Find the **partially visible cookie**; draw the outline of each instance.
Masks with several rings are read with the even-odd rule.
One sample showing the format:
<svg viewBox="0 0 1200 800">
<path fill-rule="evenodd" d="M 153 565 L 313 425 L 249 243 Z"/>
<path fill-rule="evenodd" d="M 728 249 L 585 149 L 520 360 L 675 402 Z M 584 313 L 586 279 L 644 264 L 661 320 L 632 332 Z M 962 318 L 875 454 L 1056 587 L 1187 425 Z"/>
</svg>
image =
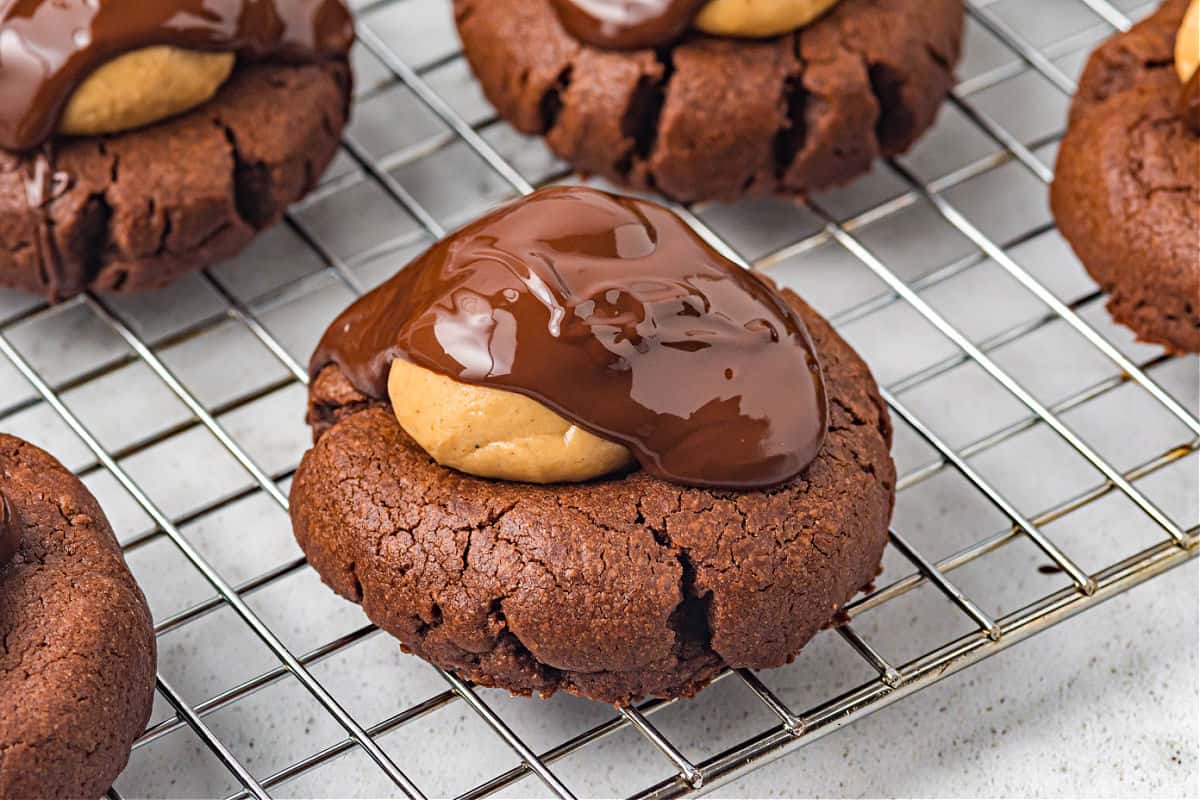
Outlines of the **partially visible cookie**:
<svg viewBox="0 0 1200 800">
<path fill-rule="evenodd" d="M 287 206 L 312 189 L 335 153 L 348 113 L 351 90 L 349 54 L 354 38 L 353 16 L 343 0 L 242 0 L 198 5 L 194 0 L 131 3 L 120 0 L 25 0 L 0 7 L 0 286 L 39 292 L 55 303 L 88 290 L 131 291 L 159 287 L 237 253 L 262 229 L 279 221 Z"/>
<path fill-rule="evenodd" d="M 351 74 L 343 61 L 308 65 L 263 64 L 239 67 L 211 103 L 168 121 L 114 136 L 65 139 L 46 150 L 22 155 L 0 151 L 0 285 L 45 294 L 55 302 L 87 290 L 132 291 L 162 287 L 191 272 L 237 254 L 263 229 L 279 221 L 287 207 L 312 189 L 336 152 L 348 113 Z"/>
<path fill-rule="evenodd" d="M 729 200 L 748 195 L 803 196 L 845 183 L 869 171 L 875 159 L 902 153 L 930 126 L 953 81 L 953 69 L 959 58 L 964 13 L 960 0 L 841 0 L 824 16 L 798 32 L 757 41 L 692 34 L 666 49 L 606 50 L 583 43 L 564 29 L 549 0 L 454 0 L 456 19 L 464 50 L 490 101 L 521 132 L 544 135 L 551 150 L 582 172 L 603 176 L 620 185 L 660 193 L 680 201 Z"/>
<path fill-rule="evenodd" d="M 1181 99 L 1183 87 L 1173 65 L 1176 37 L 1188 0 L 1167 0 L 1155 13 L 1128 32 L 1114 35 L 1093 53 L 1084 72 L 1071 111 L 1069 129 L 1060 147 L 1051 200 L 1057 224 L 1090 274 L 1109 295 L 1108 307 L 1115 320 L 1134 330 L 1140 339 L 1182 352 L 1200 352 L 1200 133 L 1185 122 Z"/>
<path fill-rule="evenodd" d="M 691 696 L 726 666 L 764 668 L 790 663 L 806 642 L 877 575 L 894 500 L 895 469 L 889 454 L 892 429 L 885 406 L 867 366 L 829 324 L 792 292 L 782 294 L 806 324 L 824 369 L 831 411 L 823 449 L 799 477 L 772 489 L 744 492 L 687 487 L 655 478 L 642 469 L 581 484 L 536 485 L 476 478 L 436 464 L 403 430 L 386 401 L 373 401 L 357 391 L 337 365 L 323 368 L 310 389 L 309 414 L 317 444 L 302 459 L 290 496 L 297 541 L 323 580 L 401 642 L 405 649 L 480 684 L 524 694 L 565 691 L 614 704 L 645 696 Z"/>
<path fill-rule="evenodd" d="M 151 712 L 155 683 L 156 646 L 150 613 L 103 512 L 86 488 L 49 454 L 14 437 L 0 434 L 0 490 L 6 501 L 13 555 L 0 569 L 0 713 L 0 798 L 95 798 L 103 795 L 125 765 L 134 739 L 142 732 Z"/>
</svg>

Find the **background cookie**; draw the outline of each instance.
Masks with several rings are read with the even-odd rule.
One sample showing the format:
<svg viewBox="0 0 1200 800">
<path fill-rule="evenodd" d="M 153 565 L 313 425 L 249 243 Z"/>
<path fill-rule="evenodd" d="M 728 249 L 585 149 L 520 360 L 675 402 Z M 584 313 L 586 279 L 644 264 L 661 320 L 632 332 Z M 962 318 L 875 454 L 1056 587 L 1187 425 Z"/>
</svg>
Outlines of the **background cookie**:
<svg viewBox="0 0 1200 800">
<path fill-rule="evenodd" d="M 44 154 L 17 155 L 0 150 L 0 285 L 46 294 L 56 302 L 88 289 L 131 291 L 165 286 L 183 275 L 238 253 L 261 230 L 279 221 L 288 206 L 312 189 L 335 153 L 348 113 L 351 74 L 343 61 L 301 66 L 270 64 L 240 66 L 211 103 L 169 121 L 115 136 L 62 140 Z"/>
<path fill-rule="evenodd" d="M 824 449 L 800 479 L 772 491 L 737 493 L 693 489 L 652 479 L 640 472 L 578 486 L 538 486 L 475 479 L 438 466 L 405 435 L 388 407 L 368 403 L 335 367 L 324 369 L 310 391 L 310 418 L 318 441 L 297 470 L 291 501 L 296 537 L 322 578 L 414 653 L 477 682 L 525 693 L 565 691 L 612 703 L 646 695 L 691 695 L 725 666 L 770 667 L 786 664 L 846 601 L 875 578 L 895 494 L 890 421 L 867 367 L 827 323 L 792 293 L 784 293 L 806 322 L 823 362 L 831 403 L 831 422 Z"/>
<path fill-rule="evenodd" d="M 155 641 L 149 609 L 126 565 L 105 516 L 87 489 L 55 459 L 28 443 L 0 433 L 0 485 L 20 533 L 19 548 L 13 560 L 0 571 L 0 699 L 0 797 L 100 797 L 126 764 L 132 743 L 149 719 L 155 684 Z"/>
<path fill-rule="evenodd" d="M 1179 108 L 1181 86 L 1172 64 L 1175 38 L 1187 4 L 1186 0 L 1168 0 L 1156 13 L 1126 33 L 1113 36 L 1091 55 L 1071 111 L 1070 127 L 1061 145 L 1051 199 L 1056 222 L 1088 271 L 1110 296 L 1108 307 L 1115 320 L 1133 329 L 1141 339 L 1181 351 L 1200 352 L 1200 137 L 1184 124 Z"/>
<path fill-rule="evenodd" d="M 687 201 L 771 194 L 801 196 L 846 182 L 868 171 L 875 158 L 903 153 L 929 125 L 953 81 L 952 70 L 959 57 L 964 12 L 959 0 L 845 0 L 803 31 L 773 39 L 754 41 L 692 36 L 665 50 L 609 51 L 584 45 L 564 30 L 548 0 L 455 0 L 456 21 L 466 54 L 490 101 L 519 131 L 544 135 L 553 151 L 582 172 L 601 175 L 617 183 Z"/>
</svg>

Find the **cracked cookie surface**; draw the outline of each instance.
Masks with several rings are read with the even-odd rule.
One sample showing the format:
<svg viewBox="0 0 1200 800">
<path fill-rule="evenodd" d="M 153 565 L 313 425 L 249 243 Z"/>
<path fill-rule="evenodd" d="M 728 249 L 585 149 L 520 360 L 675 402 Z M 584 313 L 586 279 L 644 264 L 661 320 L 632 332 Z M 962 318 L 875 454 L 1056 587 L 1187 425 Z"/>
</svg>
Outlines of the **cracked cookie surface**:
<svg viewBox="0 0 1200 800">
<path fill-rule="evenodd" d="M 727 666 L 761 668 L 789 663 L 807 641 L 877 574 L 894 500 L 895 470 L 890 456 L 891 422 L 867 366 L 821 317 L 794 294 L 784 293 L 806 323 L 822 360 L 831 403 L 829 431 L 822 453 L 797 480 L 766 492 L 731 492 L 689 488 L 650 478 L 642 471 L 580 485 L 539 486 L 478 479 L 438 466 L 404 433 L 388 407 L 359 395 L 335 366 L 324 369 L 311 386 L 309 417 L 316 443 L 304 457 L 294 479 L 291 508 L 295 533 L 312 566 L 335 591 L 362 606 L 372 621 L 400 640 L 405 649 L 480 684 L 522 693 L 565 691 L 614 704 L 645 696 L 691 696 Z"/>
<path fill-rule="evenodd" d="M 162 287 L 187 274 L 239 253 L 261 230 L 279 221 L 288 205 L 311 191 L 335 153 L 348 113 L 351 74 L 343 61 L 310 65 L 241 65 L 212 101 L 182 116 L 142 129 L 112 136 L 62 139 L 36 153 L 18 155 L 0 150 L 0 285 L 44 294 L 52 301 L 62 301 L 85 290 L 132 291 Z"/>
<path fill-rule="evenodd" d="M 45 452 L 11 436 L 0 434 L 0 487 L 7 499 L 20 535 L 14 560 L 0 568 L 0 632 L 5 647 L 0 648 L 0 797 L 100 797 L 126 764 L 132 743 L 149 719 L 155 684 L 155 641 L 149 609 L 122 557 L 116 538 L 95 499 L 72 474 Z"/>
<path fill-rule="evenodd" d="M 1174 44 L 1188 0 L 1168 0 L 1151 16 L 1127 32 L 1110 38 L 1091 55 L 1072 105 L 1070 125 L 1061 145 L 1050 199 L 1058 226 L 1088 271 L 1109 296 L 1108 307 L 1115 320 L 1133 329 L 1140 339 L 1183 352 L 1200 352 L 1200 136 L 1185 123 L 1178 105 L 1182 89 L 1174 68 Z"/>
<path fill-rule="evenodd" d="M 563 30 L 549 0 L 454 0 L 456 19 L 465 53 L 487 96 L 502 116 L 523 132 L 543 135 L 554 152 L 582 172 L 598 174 L 627 187 L 658 192 L 682 202 L 760 195 L 799 197 L 845 183 L 869 171 L 876 158 L 904 153 L 930 125 L 953 82 L 952 70 L 959 58 L 964 13 L 960 0 L 841 0 L 829 13 L 805 29 L 773 39 L 750 41 L 694 35 L 665 50 L 608 51 L 585 45 Z"/>
</svg>

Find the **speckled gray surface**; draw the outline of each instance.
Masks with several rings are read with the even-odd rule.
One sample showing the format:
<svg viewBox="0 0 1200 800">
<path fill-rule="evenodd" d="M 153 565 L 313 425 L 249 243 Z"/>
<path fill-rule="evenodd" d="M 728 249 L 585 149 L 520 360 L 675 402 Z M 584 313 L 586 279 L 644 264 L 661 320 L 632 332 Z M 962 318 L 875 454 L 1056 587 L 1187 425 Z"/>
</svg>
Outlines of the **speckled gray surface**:
<svg viewBox="0 0 1200 800">
<path fill-rule="evenodd" d="M 876 715 L 867 722 L 841 731 L 718 791 L 717 795 L 744 797 L 842 796 L 955 797 L 1184 797 L 1197 795 L 1198 718 L 1196 634 L 1199 573 L 1194 563 L 1175 571 L 1155 584 L 1135 590 Z"/>
<path fill-rule="evenodd" d="M 720 796 L 1195 796 L 1200 746 L 1196 563 L 1189 564 L 835 733 L 716 792 Z M 359 291 L 386 277 L 430 241 L 422 226 L 344 153 L 318 192 L 242 257 L 157 295 L 110 301 L 113 309 L 283 490 L 307 442 L 303 386 L 227 305 L 235 297 L 290 358 L 302 364 L 327 323 Z M 283 512 L 87 302 L 45 309 L 34 299 L 0 292 L 0 331 L 224 577 L 235 585 L 287 564 L 299 555 Z M 1122 471 L 1153 460 L 1190 441 L 1189 431 L 1063 322 L 1045 319 L 1046 307 L 925 203 L 912 201 L 898 172 L 883 167 L 850 188 L 816 198 L 933 307 L 1046 404 L 1056 404 L 1101 381 L 1114 383 L 1061 415 L 1064 422 Z M 945 362 L 957 349 L 907 304 L 889 302 L 878 279 L 839 244 L 817 237 L 821 224 L 811 212 L 779 202 L 698 208 L 699 217 L 734 246 L 829 315 L 904 404 L 952 446 L 962 447 L 1027 416 L 1027 409 L 971 362 Z M 901 163 L 920 180 L 937 182 L 949 202 L 1032 274 L 1188 408 L 1198 408 L 1198 359 L 1163 359 L 1110 322 L 1093 286 L 1052 226 L 1040 177 L 1008 158 L 958 108 L 948 105 L 934 131 Z M 369 54 L 359 50 L 359 107 L 349 135 L 441 223 L 450 227 L 510 194 L 510 188 Z M 159 623 L 210 598 L 213 591 L 164 536 L 150 536 L 150 519 L 4 358 L 0 358 L 0 427 L 43 445 L 80 473 L 107 509 Z M 568 178 L 543 145 L 495 122 L 457 51 L 447 0 L 396 0 L 366 4 L 365 21 L 531 182 Z M 297 682 L 289 677 L 204 716 L 213 733 L 260 780 L 342 739 L 345 732 Z M 973 20 L 960 91 L 971 107 L 993 118 L 1050 167 L 1065 118 L 1068 97 Z M 430 796 L 461 794 L 518 761 L 463 703 L 452 703 L 378 739 L 387 753 Z M 160 636 L 160 673 L 194 706 L 276 667 L 277 661 L 230 609 L 222 607 Z M 373 725 L 447 689 L 435 672 L 375 633 L 312 666 L 313 673 L 357 720 Z M 1099 484 L 1099 474 L 1043 425 L 1033 425 L 973 454 L 969 464 L 1026 514 L 1035 515 Z M 1008 527 L 1005 518 L 957 472 L 946 468 L 901 493 L 894 526 L 927 557 L 937 560 Z M 253 610 L 298 654 L 363 630 L 362 612 L 334 597 L 307 567 L 296 567 L 246 597 Z M 124 797 L 224 797 L 238 786 L 193 731 L 180 729 L 138 748 L 116 786 Z M 776 723 L 744 686 L 730 679 L 653 717 L 655 723 L 691 759 L 700 761 Z M 898 665 L 972 630 L 972 622 L 930 586 L 923 586 L 855 619 L 855 630 L 891 662 Z M 1163 539 L 1144 514 L 1120 494 L 1110 493 L 1042 529 L 1087 571 L 1099 569 Z M 1091 47 L 1112 30 L 1084 0 L 996 0 L 982 4 L 1067 74 L 1076 74 Z M 579 796 L 624 796 L 672 775 L 672 768 L 644 739 L 627 729 L 554 764 L 553 769 Z M 1069 584 L 1062 575 L 1039 572 L 1047 558 L 1023 538 L 952 573 L 953 580 L 991 615 L 1004 615 Z M 876 677 L 836 634 L 825 633 L 789 667 L 760 676 L 793 709 L 805 710 Z M 534 702 L 487 690 L 480 695 L 538 752 L 611 718 L 613 710 L 566 696 Z M 398 791 L 362 752 L 355 751 L 271 790 L 275 796 L 389 796 Z M 1184 529 L 1198 524 L 1198 454 L 1192 449 L 1134 482 Z M 895 451 L 901 474 L 914 474 L 930 462 L 934 450 L 900 423 Z M 913 569 L 890 548 L 881 586 Z M 545 796 L 545 787 L 529 778 L 504 791 L 505 797 Z M 1147 4 L 1122 0 L 1115 7 L 1136 16 Z M 161 698 L 153 721 L 171 716 Z"/>
</svg>

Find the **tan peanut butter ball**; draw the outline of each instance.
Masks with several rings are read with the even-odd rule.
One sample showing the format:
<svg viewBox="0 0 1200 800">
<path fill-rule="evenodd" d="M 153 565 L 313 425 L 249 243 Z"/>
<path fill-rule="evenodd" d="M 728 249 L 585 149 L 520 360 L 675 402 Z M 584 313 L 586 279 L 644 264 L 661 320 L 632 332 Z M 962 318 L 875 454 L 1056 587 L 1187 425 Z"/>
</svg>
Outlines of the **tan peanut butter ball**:
<svg viewBox="0 0 1200 800">
<path fill-rule="evenodd" d="M 1187 84 L 1200 65 L 1200 0 L 1192 0 L 1186 12 L 1176 38 L 1175 49 L 1175 67 L 1181 82 Z"/>
<path fill-rule="evenodd" d="M 807 26 L 832 8 L 839 0 L 710 0 L 700 11 L 694 22 L 696 28 L 711 35 L 745 38 L 766 38 L 784 34 Z"/>
<path fill-rule="evenodd" d="M 87 136 L 117 133 L 149 125 L 190 110 L 210 100 L 229 77 L 237 60 L 234 54 L 198 52 L 167 46 L 155 46 L 124 54 L 98 68 L 76 90 L 66 106 L 59 125 L 59 132 L 69 135 Z"/>
<path fill-rule="evenodd" d="M 634 460 L 626 447 L 598 437 L 572 423 L 532 399 L 513 392 L 463 383 L 397 358 L 391 365 L 387 388 L 395 416 L 404 430 L 439 464 L 476 476 L 534 483 L 580 482 L 599 477 L 634 464 Z"/>
</svg>

